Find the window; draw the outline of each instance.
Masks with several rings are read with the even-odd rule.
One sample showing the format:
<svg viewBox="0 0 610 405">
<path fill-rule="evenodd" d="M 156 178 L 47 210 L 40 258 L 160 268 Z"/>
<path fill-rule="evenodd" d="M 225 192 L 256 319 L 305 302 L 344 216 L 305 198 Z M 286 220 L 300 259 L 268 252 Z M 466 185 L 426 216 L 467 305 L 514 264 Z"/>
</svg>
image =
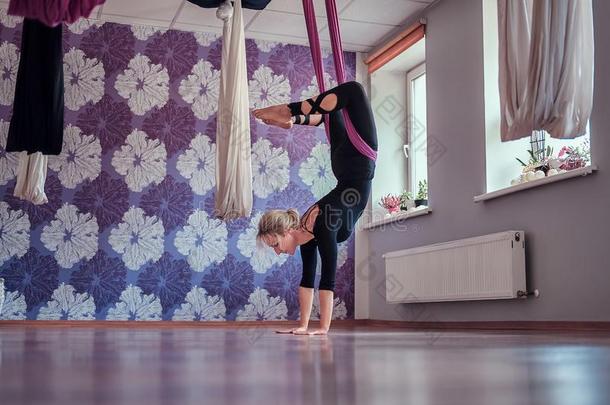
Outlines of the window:
<svg viewBox="0 0 610 405">
<path fill-rule="evenodd" d="M 407 73 L 407 95 L 408 123 L 407 127 L 408 143 L 404 145 L 405 153 L 408 163 L 408 183 L 406 188 L 416 197 L 420 183 L 427 183 L 427 152 L 426 107 L 426 83 L 425 64 L 421 64 Z"/>
<path fill-rule="evenodd" d="M 416 211 L 415 202 L 421 184 L 426 195 L 418 195 L 423 200 L 427 200 L 427 167 L 426 93 L 425 54 L 425 38 L 420 40 L 397 57 L 378 70 L 371 74 L 371 102 L 376 122 L 378 134 L 378 156 L 376 173 L 372 188 L 372 221 L 385 218 L 389 213 L 388 209 L 379 205 L 383 197 L 389 195 L 399 197 L 408 192 L 412 200 L 406 201 L 394 213 Z M 424 208 L 427 202 L 419 201 L 417 209 Z"/>
<path fill-rule="evenodd" d="M 512 188 L 521 189 L 569 176 L 560 176 L 553 180 L 552 176 L 570 171 L 582 165 L 591 165 L 589 150 L 589 126 L 585 135 L 572 139 L 554 139 L 543 131 L 535 131 L 528 137 L 502 143 L 500 136 L 501 117 L 499 84 L 499 65 L 498 2 L 482 0 L 483 4 L 484 52 L 485 127 L 486 157 L 486 194 L 500 195 Z M 475 201 L 488 199 L 483 195 L 475 197 Z M 525 169 L 520 160 L 529 167 Z M 573 159 L 569 160 L 571 152 Z M 534 162 L 540 160 L 539 164 Z"/>
</svg>

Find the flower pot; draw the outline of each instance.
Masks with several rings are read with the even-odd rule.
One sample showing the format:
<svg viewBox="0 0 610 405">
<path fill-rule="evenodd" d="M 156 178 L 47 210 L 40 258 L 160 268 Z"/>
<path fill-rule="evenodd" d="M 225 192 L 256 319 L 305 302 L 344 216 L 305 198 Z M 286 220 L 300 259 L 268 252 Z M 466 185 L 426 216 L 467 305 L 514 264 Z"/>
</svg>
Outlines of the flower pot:
<svg viewBox="0 0 610 405">
<path fill-rule="evenodd" d="M 426 199 L 416 199 L 415 201 L 414 199 L 415 205 L 416 207 L 423 206 L 427 206 L 428 204 L 428 200 Z"/>
<path fill-rule="evenodd" d="M 387 208 L 388 212 L 388 213 L 392 214 L 398 212 L 400 207 L 396 206 L 397 207 L 391 207 Z"/>
<path fill-rule="evenodd" d="M 547 171 L 551 168 L 548 163 L 544 163 L 546 164 L 542 164 L 535 167 L 533 171 L 542 171 L 546 177 Z"/>
</svg>

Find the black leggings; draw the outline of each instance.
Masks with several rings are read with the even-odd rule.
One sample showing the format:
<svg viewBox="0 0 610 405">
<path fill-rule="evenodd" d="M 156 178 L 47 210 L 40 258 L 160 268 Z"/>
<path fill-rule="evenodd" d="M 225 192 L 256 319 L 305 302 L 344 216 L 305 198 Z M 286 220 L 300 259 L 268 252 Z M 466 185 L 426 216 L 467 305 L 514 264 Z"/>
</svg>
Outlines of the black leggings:
<svg viewBox="0 0 610 405">
<path fill-rule="evenodd" d="M 321 114 L 331 114 L 345 108 L 354 127 L 363 140 L 373 149 L 377 151 L 377 142 L 376 129 L 373 115 L 369 100 L 361 84 L 355 81 L 350 81 L 339 85 L 318 95 L 315 101 L 311 98 L 304 101 L 311 105 L 311 110 L 305 115 L 301 108 L 302 102 L 295 102 L 288 104 L 292 116 L 305 116 L 306 122 L 295 122 L 298 124 L 309 124 L 308 115 Z M 321 104 L 328 94 L 335 94 L 337 99 L 336 106 L 330 110 L 326 110 L 321 107 Z M 338 132 L 345 131 L 345 128 L 339 128 Z M 331 145 L 334 139 L 331 135 Z"/>
<path fill-rule="evenodd" d="M 314 204 L 303 216 L 301 223 L 303 227 L 314 206 L 320 208 L 312 232 L 314 239 L 300 246 L 301 255 L 303 263 L 302 287 L 314 288 L 318 251 L 321 259 L 321 277 L 318 289 L 334 291 L 337 262 L 337 244 L 346 240 L 350 237 L 358 220 L 367 204 L 371 190 L 371 183 L 374 173 L 375 163 L 359 153 L 350 142 L 345 129 L 345 124 L 339 111 L 345 107 L 355 128 L 363 140 L 374 149 L 377 150 L 377 138 L 374 120 L 368 99 L 361 85 L 356 82 L 346 82 L 319 95 L 315 101 L 311 99 L 306 100 L 312 107 L 308 114 L 330 114 L 331 134 L 330 138 L 332 167 L 339 184 L 334 189 Z M 319 106 L 327 94 L 337 95 L 337 105 L 331 110 L 324 110 Z M 301 102 L 288 104 L 293 116 L 302 115 Z"/>
</svg>

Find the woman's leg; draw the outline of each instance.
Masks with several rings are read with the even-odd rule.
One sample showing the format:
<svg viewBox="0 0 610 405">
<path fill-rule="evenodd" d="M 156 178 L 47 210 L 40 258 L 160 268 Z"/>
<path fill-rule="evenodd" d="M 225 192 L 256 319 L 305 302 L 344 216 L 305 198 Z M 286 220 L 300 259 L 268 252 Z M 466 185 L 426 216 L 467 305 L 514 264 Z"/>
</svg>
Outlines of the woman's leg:
<svg viewBox="0 0 610 405">
<path fill-rule="evenodd" d="M 336 111 L 350 104 L 361 102 L 366 96 L 360 84 L 356 82 L 346 82 L 311 98 L 296 102 L 271 106 L 265 108 L 253 110 L 254 115 L 258 118 L 263 120 L 265 119 L 280 122 L 286 122 L 293 116 L 319 114 L 327 114 L 331 112 Z"/>
<path fill-rule="evenodd" d="M 350 119 L 356 130 L 366 143 L 374 149 L 377 149 L 377 139 L 373 113 L 367 96 L 361 84 L 354 81 L 350 81 L 337 86 L 314 97 L 301 101 L 285 104 L 273 106 L 252 111 L 257 118 L 270 120 L 278 122 L 289 122 L 293 116 L 326 114 L 346 108 Z"/>
<path fill-rule="evenodd" d="M 318 126 L 323 122 L 323 115 L 319 114 L 311 114 L 309 115 L 297 115 L 292 117 L 292 122 L 297 125 Z"/>
<path fill-rule="evenodd" d="M 323 116 L 319 114 L 313 114 L 309 115 L 300 115 L 292 117 L 288 122 L 282 122 L 269 119 L 265 119 L 261 120 L 266 124 L 276 126 L 286 129 L 290 129 L 294 125 L 319 126 L 323 121 Z"/>
</svg>

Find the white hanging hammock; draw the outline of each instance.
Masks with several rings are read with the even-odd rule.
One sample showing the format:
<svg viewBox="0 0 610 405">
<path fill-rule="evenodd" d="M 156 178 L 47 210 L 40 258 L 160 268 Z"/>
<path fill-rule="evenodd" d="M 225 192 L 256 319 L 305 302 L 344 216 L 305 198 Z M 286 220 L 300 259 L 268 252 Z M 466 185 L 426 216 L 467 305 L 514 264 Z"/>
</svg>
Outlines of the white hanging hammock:
<svg viewBox="0 0 610 405">
<path fill-rule="evenodd" d="M 215 212 L 216 216 L 227 219 L 243 216 L 248 217 L 251 213 L 253 200 L 252 187 L 251 149 L 248 83 L 247 78 L 245 37 L 243 22 L 241 1 L 236 1 L 233 8 L 230 1 L 226 1 L 217 9 L 217 17 L 224 20 L 222 55 L 217 121 L 216 183 L 217 187 L 215 198 Z"/>
<path fill-rule="evenodd" d="M 39 152 L 29 154 L 26 152 L 20 152 L 19 164 L 16 183 L 14 191 L 14 196 L 31 202 L 37 205 L 48 203 L 47 197 L 44 191 L 45 179 L 46 181 L 48 157 Z"/>
</svg>

